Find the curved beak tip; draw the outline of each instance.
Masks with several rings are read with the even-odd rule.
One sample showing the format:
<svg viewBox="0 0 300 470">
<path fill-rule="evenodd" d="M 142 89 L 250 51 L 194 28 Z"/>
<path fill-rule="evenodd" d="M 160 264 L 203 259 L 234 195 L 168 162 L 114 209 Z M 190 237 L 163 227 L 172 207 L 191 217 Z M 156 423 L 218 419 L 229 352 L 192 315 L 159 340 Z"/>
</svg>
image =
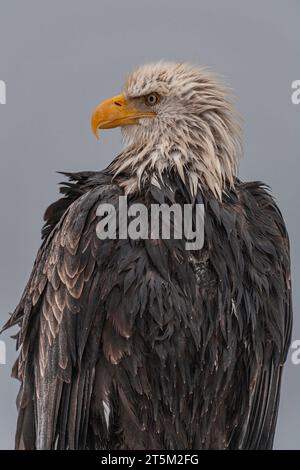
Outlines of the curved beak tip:
<svg viewBox="0 0 300 470">
<path fill-rule="evenodd" d="M 93 128 L 93 133 L 98 141 L 99 139 L 99 132 L 98 128 L 94 129 Z"/>
<path fill-rule="evenodd" d="M 91 119 L 91 125 L 92 131 L 95 136 L 98 141 L 99 139 L 99 129 L 98 120 L 94 112 Z"/>
</svg>

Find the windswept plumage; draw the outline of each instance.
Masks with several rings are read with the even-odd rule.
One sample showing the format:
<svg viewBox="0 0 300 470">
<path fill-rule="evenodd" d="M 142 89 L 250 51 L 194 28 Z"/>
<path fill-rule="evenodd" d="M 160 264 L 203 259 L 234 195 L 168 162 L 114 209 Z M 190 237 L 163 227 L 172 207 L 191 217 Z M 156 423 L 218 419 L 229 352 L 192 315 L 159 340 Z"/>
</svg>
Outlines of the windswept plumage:
<svg viewBox="0 0 300 470">
<path fill-rule="evenodd" d="M 63 197 L 46 209 L 42 243 L 30 278 L 20 302 L 6 326 L 20 325 L 17 343 L 20 353 L 12 374 L 21 381 L 18 402 L 17 449 L 270 449 L 273 443 L 279 400 L 281 376 L 290 340 L 292 322 L 289 247 L 288 237 L 282 217 L 268 189 L 260 182 L 243 183 L 236 176 L 238 158 L 241 152 L 239 128 L 227 89 L 207 70 L 185 64 L 157 63 L 138 68 L 127 80 L 123 93 L 97 107 L 92 118 L 93 131 L 122 125 L 126 146 L 105 171 L 66 174 L 69 180 L 60 187 Z M 108 202 L 117 208 L 118 197 L 128 195 L 128 206 L 139 202 L 149 208 L 153 204 L 205 204 L 205 238 L 202 250 L 187 251 L 183 239 L 99 239 L 96 234 L 97 206 Z"/>
</svg>

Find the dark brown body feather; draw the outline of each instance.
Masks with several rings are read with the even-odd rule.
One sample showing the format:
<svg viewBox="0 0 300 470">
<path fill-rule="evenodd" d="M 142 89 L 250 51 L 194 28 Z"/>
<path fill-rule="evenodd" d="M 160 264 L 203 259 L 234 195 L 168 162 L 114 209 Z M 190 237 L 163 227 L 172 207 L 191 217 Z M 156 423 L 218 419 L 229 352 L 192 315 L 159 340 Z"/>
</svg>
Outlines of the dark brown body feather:
<svg viewBox="0 0 300 470">
<path fill-rule="evenodd" d="M 21 352 L 14 368 L 14 376 L 22 380 L 18 400 L 19 414 L 15 448 L 102 449 L 264 449 L 272 447 L 278 408 L 281 374 L 290 339 L 292 321 L 288 238 L 281 215 L 268 192 L 260 183 L 237 183 L 221 203 L 206 195 L 198 194 L 196 202 L 205 204 L 205 244 L 201 252 L 186 251 L 182 240 L 98 240 L 96 233 L 96 210 L 100 202 L 116 203 L 121 190 L 107 173 L 68 174 L 70 181 L 61 189 L 65 196 L 47 209 L 44 240 L 36 259 L 32 274 L 21 300 L 7 326 L 19 324 L 18 346 Z M 150 186 L 139 195 L 131 196 L 129 202 L 158 203 L 191 202 L 191 195 L 176 176 L 165 176 L 166 186 L 160 190 Z"/>
</svg>

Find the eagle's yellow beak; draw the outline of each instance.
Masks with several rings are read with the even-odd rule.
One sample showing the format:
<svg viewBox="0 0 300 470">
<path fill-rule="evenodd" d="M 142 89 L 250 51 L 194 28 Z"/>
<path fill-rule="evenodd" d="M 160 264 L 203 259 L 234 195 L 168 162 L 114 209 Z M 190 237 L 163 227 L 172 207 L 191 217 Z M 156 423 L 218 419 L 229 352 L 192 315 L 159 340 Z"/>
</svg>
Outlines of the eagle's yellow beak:
<svg viewBox="0 0 300 470">
<path fill-rule="evenodd" d="M 92 115 L 91 124 L 92 130 L 98 140 L 98 129 L 106 129 L 139 123 L 138 122 L 140 118 L 152 117 L 155 116 L 155 112 L 147 112 L 140 110 L 129 104 L 123 95 L 119 95 L 105 101 L 96 107 Z"/>
</svg>

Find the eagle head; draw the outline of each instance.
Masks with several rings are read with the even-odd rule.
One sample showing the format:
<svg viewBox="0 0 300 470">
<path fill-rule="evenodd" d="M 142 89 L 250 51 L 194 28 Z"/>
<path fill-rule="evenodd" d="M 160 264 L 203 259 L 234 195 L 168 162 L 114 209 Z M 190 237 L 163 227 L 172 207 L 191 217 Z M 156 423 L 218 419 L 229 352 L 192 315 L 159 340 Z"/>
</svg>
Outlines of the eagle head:
<svg viewBox="0 0 300 470">
<path fill-rule="evenodd" d="M 233 186 L 241 148 L 240 139 L 240 129 L 236 112 L 232 104 L 230 91 L 219 78 L 207 69 L 184 63 L 159 62 L 155 64 L 147 64 L 133 71 L 125 83 L 122 94 L 113 97 L 98 105 L 92 115 L 92 129 L 97 138 L 99 129 L 122 127 L 125 145 L 124 151 L 113 163 L 111 168 L 115 175 L 128 172 L 125 184 L 127 192 L 139 189 L 145 182 L 150 180 L 158 186 L 165 171 L 175 170 L 190 188 L 193 195 L 199 188 L 208 190 L 220 199 L 225 188 Z"/>
</svg>

